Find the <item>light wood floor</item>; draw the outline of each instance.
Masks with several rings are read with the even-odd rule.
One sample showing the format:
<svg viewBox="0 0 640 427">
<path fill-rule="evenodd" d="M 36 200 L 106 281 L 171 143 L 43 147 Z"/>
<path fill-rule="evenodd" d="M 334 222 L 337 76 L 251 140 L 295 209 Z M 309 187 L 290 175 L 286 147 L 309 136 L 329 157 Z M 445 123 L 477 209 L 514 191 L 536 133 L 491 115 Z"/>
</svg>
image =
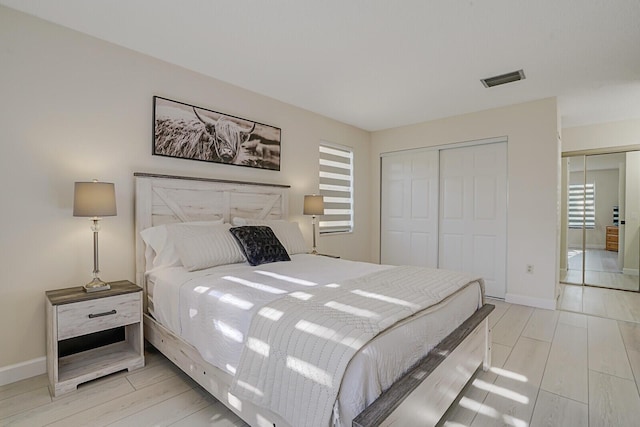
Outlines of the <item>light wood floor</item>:
<svg viewBox="0 0 640 427">
<path fill-rule="evenodd" d="M 584 279 L 584 283 L 595 286 L 616 289 L 635 291 L 640 291 L 640 278 L 636 275 L 623 274 L 617 265 L 618 259 L 618 252 L 594 249 L 587 249 L 586 256 L 584 278 L 582 274 L 582 262 L 583 254 L 581 250 L 569 249 L 568 269 L 560 279 L 562 283 L 582 285 Z"/>
<path fill-rule="evenodd" d="M 620 272 L 618 265 L 618 252 L 614 251 L 609 251 L 602 249 L 586 249 L 585 270 L 609 272 Z M 568 268 L 571 270 L 582 270 L 583 258 L 584 252 L 580 249 L 571 249 L 570 247 L 568 254 Z"/>
<path fill-rule="evenodd" d="M 452 426 L 637 426 L 640 417 L 640 323 L 623 321 L 607 318 L 608 313 L 593 315 L 571 312 L 542 310 L 491 300 L 497 306 L 490 318 L 493 329 L 493 368 L 489 371 L 480 373 L 448 415 L 443 425 Z M 118 426 L 242 426 L 246 425 L 153 349 L 148 349 L 146 367 L 130 373 L 124 372 L 83 385 L 74 393 L 52 400 L 48 393 L 46 375 L 0 387 L 0 425 L 57 426 L 111 425 Z M 631 309 L 640 314 L 640 300 Z"/>
<path fill-rule="evenodd" d="M 559 309 L 619 320 L 633 322 L 640 322 L 640 293 L 581 286 L 569 285 L 561 284 L 561 294 L 559 302 Z"/>
</svg>

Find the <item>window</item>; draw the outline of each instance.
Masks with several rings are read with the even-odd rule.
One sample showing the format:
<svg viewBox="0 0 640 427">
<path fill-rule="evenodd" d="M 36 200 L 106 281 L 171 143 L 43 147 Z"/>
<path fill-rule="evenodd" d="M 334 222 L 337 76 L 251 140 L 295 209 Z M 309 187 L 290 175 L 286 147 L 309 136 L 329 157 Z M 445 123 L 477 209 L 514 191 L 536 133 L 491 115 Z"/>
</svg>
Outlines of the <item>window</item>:
<svg viewBox="0 0 640 427">
<path fill-rule="evenodd" d="M 583 229 L 583 223 L 586 229 L 595 229 L 595 184 L 590 184 L 570 184 L 569 187 L 569 228 L 574 229 Z"/>
<path fill-rule="evenodd" d="M 320 143 L 319 150 L 319 192 L 324 198 L 325 213 L 319 224 L 319 234 L 325 234 L 347 232 L 351 232 L 353 227 L 353 154 L 351 148 L 325 143 Z"/>
</svg>

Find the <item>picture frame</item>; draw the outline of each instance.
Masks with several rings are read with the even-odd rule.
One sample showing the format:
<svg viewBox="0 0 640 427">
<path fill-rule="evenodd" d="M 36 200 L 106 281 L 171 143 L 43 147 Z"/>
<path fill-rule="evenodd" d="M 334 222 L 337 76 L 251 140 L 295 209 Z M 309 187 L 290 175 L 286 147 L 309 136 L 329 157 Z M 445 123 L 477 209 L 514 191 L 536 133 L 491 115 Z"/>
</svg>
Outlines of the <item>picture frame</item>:
<svg viewBox="0 0 640 427">
<path fill-rule="evenodd" d="M 280 171 L 281 129 L 273 126 L 234 116 L 158 96 L 153 96 L 153 155 L 271 170 Z"/>
</svg>

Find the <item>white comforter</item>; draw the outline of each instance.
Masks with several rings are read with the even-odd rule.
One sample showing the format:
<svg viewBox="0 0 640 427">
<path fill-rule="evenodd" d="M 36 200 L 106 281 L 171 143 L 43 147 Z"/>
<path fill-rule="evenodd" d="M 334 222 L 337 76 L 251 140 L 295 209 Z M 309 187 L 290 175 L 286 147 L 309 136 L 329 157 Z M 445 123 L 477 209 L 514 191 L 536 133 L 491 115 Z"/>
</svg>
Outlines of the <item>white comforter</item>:
<svg viewBox="0 0 640 427">
<path fill-rule="evenodd" d="M 235 264 L 189 273 L 181 268 L 170 268 L 155 274 L 153 293 L 154 315 L 159 321 L 198 349 L 204 360 L 232 374 L 236 372 L 253 315 L 278 320 L 279 312 L 262 307 L 288 293 L 304 299 L 310 287 L 340 284 L 345 280 L 388 269 L 390 267 L 307 255 L 294 255 L 291 261 L 251 267 L 245 264 Z M 386 333 L 354 357 L 345 374 L 333 420 L 333 425 L 351 425 L 351 420 L 409 367 L 481 305 L 482 299 L 479 285 L 461 292 L 459 305 L 447 307 L 449 303 L 441 304 L 444 308 L 438 312 L 436 308 L 425 310 L 425 317 L 409 324 L 409 331 Z M 426 315 L 431 312 L 434 319 L 425 324 Z M 406 344 L 407 336 L 412 341 L 410 346 Z"/>
<path fill-rule="evenodd" d="M 354 279 L 342 281 L 336 287 L 322 286 L 312 288 L 304 295 L 284 295 L 260 309 L 278 313 L 278 319 L 257 317 L 253 319 L 231 392 L 280 415 L 292 426 L 305 427 L 323 427 L 328 425 L 345 370 L 354 355 L 374 337 L 401 321 L 438 303 L 478 280 L 465 274 L 451 271 L 402 266 Z"/>
</svg>

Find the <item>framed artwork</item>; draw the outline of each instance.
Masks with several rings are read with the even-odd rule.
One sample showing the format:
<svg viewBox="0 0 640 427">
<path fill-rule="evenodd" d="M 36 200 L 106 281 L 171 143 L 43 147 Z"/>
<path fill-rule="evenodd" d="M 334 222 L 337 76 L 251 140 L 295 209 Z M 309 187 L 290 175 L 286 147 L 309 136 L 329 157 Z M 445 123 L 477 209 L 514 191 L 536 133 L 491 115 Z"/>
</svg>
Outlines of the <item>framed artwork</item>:
<svg viewBox="0 0 640 427">
<path fill-rule="evenodd" d="M 164 156 L 280 171 L 281 129 L 268 125 L 160 97 L 154 95 L 154 118 L 153 155 Z"/>
</svg>

